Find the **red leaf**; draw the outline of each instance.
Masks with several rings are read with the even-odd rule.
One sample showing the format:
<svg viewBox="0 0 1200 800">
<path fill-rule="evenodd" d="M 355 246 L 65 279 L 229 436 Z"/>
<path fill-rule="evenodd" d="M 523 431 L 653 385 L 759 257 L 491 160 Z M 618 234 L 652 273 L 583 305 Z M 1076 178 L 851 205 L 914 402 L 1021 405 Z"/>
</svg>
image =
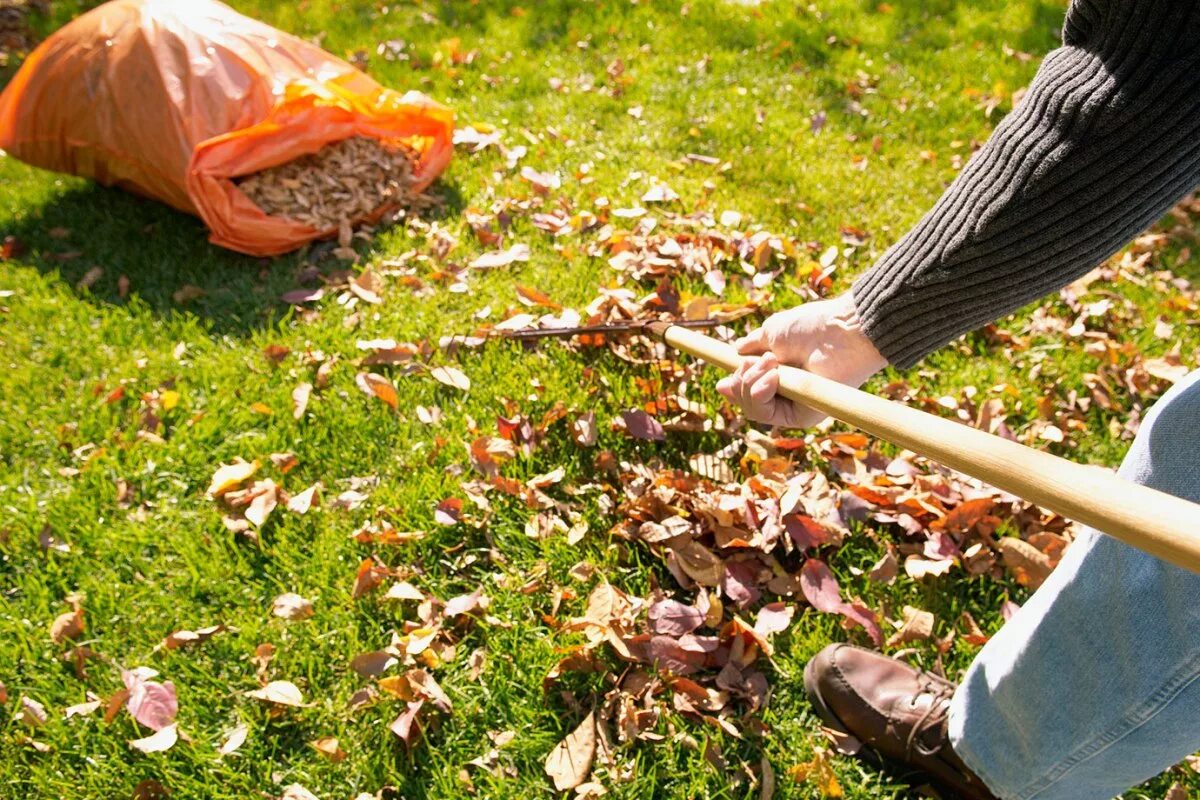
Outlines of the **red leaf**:
<svg viewBox="0 0 1200 800">
<path fill-rule="evenodd" d="M 700 627 L 704 620 L 704 616 L 699 609 L 670 599 L 666 599 L 653 604 L 649 609 L 648 614 L 652 632 L 659 634 L 666 634 L 678 636 L 690 633 Z"/>
<path fill-rule="evenodd" d="M 635 438 L 652 441 L 660 441 L 665 438 L 662 426 L 658 421 L 641 409 L 634 409 L 621 412 L 628 433 Z"/>
<path fill-rule="evenodd" d="M 809 559 L 801 569 L 800 578 L 801 590 L 808 601 L 817 611 L 839 614 L 864 628 L 876 646 L 882 644 L 882 633 L 874 612 L 857 602 L 848 604 L 841 597 L 839 587 L 836 580 L 825 563 L 817 559 Z"/>
<path fill-rule="evenodd" d="M 462 500 L 458 498 L 453 497 L 442 500 L 435 509 L 434 517 L 436 522 L 443 525 L 452 526 L 458 523 L 461 517 L 462 507 Z"/>
</svg>

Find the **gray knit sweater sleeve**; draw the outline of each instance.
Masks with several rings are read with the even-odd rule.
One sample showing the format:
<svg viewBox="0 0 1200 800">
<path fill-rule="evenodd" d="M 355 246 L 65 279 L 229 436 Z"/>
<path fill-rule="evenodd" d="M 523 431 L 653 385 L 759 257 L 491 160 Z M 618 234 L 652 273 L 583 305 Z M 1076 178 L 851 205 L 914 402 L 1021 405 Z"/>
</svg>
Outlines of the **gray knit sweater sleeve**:
<svg viewBox="0 0 1200 800">
<path fill-rule="evenodd" d="M 852 292 L 864 330 L 891 364 L 904 368 L 960 335 L 1063 286 L 1112 255 L 1200 183 L 1200 0 L 1073 0 L 1067 16 L 1062 47 L 1047 55 L 1021 104 L 1005 118 L 925 217 L 855 282 Z"/>
</svg>

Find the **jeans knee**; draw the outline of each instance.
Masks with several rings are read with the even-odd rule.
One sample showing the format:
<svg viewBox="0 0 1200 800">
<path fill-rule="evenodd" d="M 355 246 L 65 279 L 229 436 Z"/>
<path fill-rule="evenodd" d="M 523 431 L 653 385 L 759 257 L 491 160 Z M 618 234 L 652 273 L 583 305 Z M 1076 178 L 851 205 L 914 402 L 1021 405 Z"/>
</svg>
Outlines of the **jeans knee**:
<svg viewBox="0 0 1200 800">
<path fill-rule="evenodd" d="M 1200 469 L 1198 465 L 1200 450 L 1200 369 L 1191 373 L 1172 387 L 1151 409 L 1121 467 L 1119 474 L 1124 478 L 1200 503 Z"/>
</svg>

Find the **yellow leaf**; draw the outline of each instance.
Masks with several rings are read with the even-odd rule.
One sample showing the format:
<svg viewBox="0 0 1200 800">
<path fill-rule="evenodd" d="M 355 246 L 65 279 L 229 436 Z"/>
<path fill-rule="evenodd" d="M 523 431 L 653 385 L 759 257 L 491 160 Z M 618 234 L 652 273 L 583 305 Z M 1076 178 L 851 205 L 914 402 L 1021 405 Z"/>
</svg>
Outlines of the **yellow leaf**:
<svg viewBox="0 0 1200 800">
<path fill-rule="evenodd" d="M 160 399 L 160 403 L 163 410 L 168 411 L 173 409 L 178 405 L 180 398 L 179 392 L 173 390 L 167 390 L 162 392 Z"/>
<path fill-rule="evenodd" d="M 246 462 L 240 458 L 229 464 L 222 464 L 214 474 L 212 478 L 212 482 L 207 492 L 209 496 L 216 497 L 225 493 L 239 485 L 251 477 L 257 470 L 259 466 L 259 461 Z"/>
<path fill-rule="evenodd" d="M 273 415 L 273 410 L 268 406 L 261 402 L 256 402 L 250 405 L 251 410 L 259 414 L 266 415 Z"/>
</svg>

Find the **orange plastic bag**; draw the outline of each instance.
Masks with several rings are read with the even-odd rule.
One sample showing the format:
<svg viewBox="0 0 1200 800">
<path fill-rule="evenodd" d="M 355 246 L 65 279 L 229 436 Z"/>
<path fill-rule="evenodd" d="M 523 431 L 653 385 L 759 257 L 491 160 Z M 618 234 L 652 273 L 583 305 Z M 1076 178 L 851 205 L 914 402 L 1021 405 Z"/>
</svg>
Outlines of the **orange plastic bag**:
<svg viewBox="0 0 1200 800">
<path fill-rule="evenodd" d="M 263 213 L 230 180 L 311 154 L 328 144 L 354 136 L 372 137 L 386 144 L 403 143 L 420 155 L 414 167 L 415 192 L 426 188 L 446 166 L 452 154 L 453 112 L 417 92 L 401 94 L 384 88 L 362 72 L 309 43 L 241 15 L 215 0 L 113 0 L 74 20 L 40 45 L 29 57 L 0 97 L 0 148 L 31 165 L 82 176 L 137 192 L 199 216 L 210 227 L 212 243 L 253 255 L 276 255 L 335 233 Z M 391 209 L 384 207 L 360 222 L 375 222 Z"/>
</svg>

